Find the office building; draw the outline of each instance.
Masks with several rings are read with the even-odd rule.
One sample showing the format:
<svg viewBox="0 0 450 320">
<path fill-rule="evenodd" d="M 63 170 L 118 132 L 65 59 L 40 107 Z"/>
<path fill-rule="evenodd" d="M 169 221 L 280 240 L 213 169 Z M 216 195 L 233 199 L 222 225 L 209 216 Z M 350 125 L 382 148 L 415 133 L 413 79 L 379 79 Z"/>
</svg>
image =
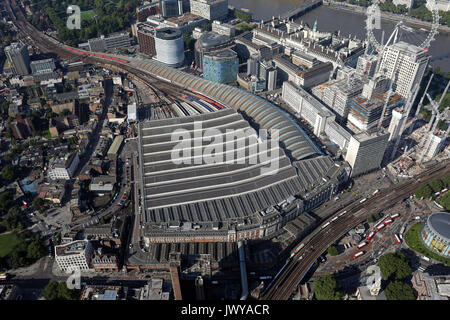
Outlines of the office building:
<svg viewBox="0 0 450 320">
<path fill-rule="evenodd" d="M 218 34 L 223 35 L 230 37 L 234 37 L 235 35 L 236 30 L 235 27 L 229 24 L 220 22 L 221 21 L 214 20 L 212 24 L 212 32 L 214 32 Z"/>
<path fill-rule="evenodd" d="M 379 58 L 375 55 L 363 55 L 358 58 L 358 60 L 356 68 L 358 74 L 370 77 L 373 77 L 375 73 L 378 59 Z"/>
<path fill-rule="evenodd" d="M 34 81 L 38 82 L 39 81 L 43 81 L 51 79 L 55 77 L 55 75 L 54 71 L 56 68 L 54 61 L 51 57 L 50 59 L 46 59 L 34 61 L 33 60 L 30 64 L 31 70 L 34 80 Z"/>
<path fill-rule="evenodd" d="M 195 46 L 195 63 L 198 68 L 202 68 L 203 64 L 203 57 L 205 53 L 214 54 L 229 49 L 235 49 L 235 43 L 229 37 L 222 35 L 217 34 L 213 32 L 206 32 L 196 41 Z"/>
<path fill-rule="evenodd" d="M 155 31 L 155 38 L 156 60 L 157 60 L 169 66 L 173 66 L 173 67 L 182 65 L 184 60 L 184 43 L 182 33 L 178 29 L 170 28 L 162 28 Z"/>
<path fill-rule="evenodd" d="M 160 13 L 160 4 L 157 0 L 156 2 L 146 3 L 136 8 L 137 21 L 140 22 L 144 22 L 149 16 L 156 15 Z"/>
<path fill-rule="evenodd" d="M 140 23 L 135 27 L 137 28 L 136 32 L 140 51 L 151 56 L 156 56 L 155 37 L 154 39 L 155 33 L 155 29 L 152 25 L 145 23 Z"/>
<path fill-rule="evenodd" d="M 50 179 L 55 180 L 64 179 L 62 180 L 67 180 L 71 179 L 80 162 L 79 158 L 78 153 L 74 152 L 76 153 L 68 154 L 63 157 L 57 157 L 51 161 L 49 170 L 48 174 Z"/>
<path fill-rule="evenodd" d="M 183 4 L 182 0 L 160 0 L 160 10 L 162 17 L 167 18 L 179 16 L 183 14 Z"/>
<path fill-rule="evenodd" d="M 314 133 L 317 137 L 324 132 L 327 121 L 335 119 L 335 115 L 325 106 L 321 102 L 311 95 L 304 89 L 290 82 L 284 82 L 282 90 L 282 98 L 294 112 L 307 121 L 314 129 Z"/>
<path fill-rule="evenodd" d="M 26 75 L 30 74 L 30 63 L 29 54 L 26 45 L 21 45 L 16 42 L 9 46 L 5 47 L 4 51 L 6 56 L 11 64 L 14 74 L 19 75 Z"/>
<path fill-rule="evenodd" d="M 93 250 L 92 244 L 86 240 L 78 240 L 70 243 L 57 246 L 55 246 L 55 259 L 59 268 L 63 271 L 69 271 L 74 269 L 72 268 L 76 268 L 82 271 L 87 271 L 90 269 L 89 265 L 91 261 Z"/>
<path fill-rule="evenodd" d="M 11 120 L 10 127 L 12 132 L 14 136 L 17 140 L 24 139 L 25 139 L 32 136 L 34 129 L 34 127 L 32 122 L 30 118 L 23 118 L 19 116 L 16 120 L 12 121 Z"/>
<path fill-rule="evenodd" d="M 359 129 L 355 131 L 363 130 L 367 130 L 376 126 L 377 126 L 381 117 L 387 96 L 387 92 L 383 94 L 373 94 L 371 99 L 366 98 L 359 95 L 353 98 L 348 103 L 349 107 L 349 112 L 347 120 L 347 125 Z M 398 94 L 394 94 L 389 97 L 382 122 L 387 121 L 391 116 L 392 110 L 403 105 L 405 100 Z"/>
<path fill-rule="evenodd" d="M 407 119 L 407 117 L 404 109 L 399 108 L 397 109 L 392 110 L 392 115 L 390 123 L 388 129 L 389 134 L 390 132 L 389 141 L 394 140 L 400 137 L 401 132 L 400 132 L 402 125 L 403 127 Z"/>
<path fill-rule="evenodd" d="M 228 0 L 190 0 L 190 9 L 191 13 L 202 17 L 211 21 L 216 20 L 221 20 L 225 18 L 228 14 Z"/>
<path fill-rule="evenodd" d="M 248 59 L 247 60 L 247 76 L 258 76 L 259 74 L 259 68 L 260 56 L 256 54 L 254 54 Z"/>
<path fill-rule="evenodd" d="M 431 141 L 427 142 L 424 147 L 426 149 L 424 152 L 424 157 L 427 159 L 431 159 L 437 155 L 443 148 L 444 147 L 446 142 L 447 136 L 444 131 L 437 131 L 433 133 L 431 132 L 427 133 L 429 137 L 426 139 Z"/>
<path fill-rule="evenodd" d="M 380 167 L 388 143 L 389 133 L 382 128 L 379 130 L 366 131 L 353 135 L 350 140 L 345 158 L 352 168 L 351 177 L 353 177 L 361 175 L 377 169 Z"/>
<path fill-rule="evenodd" d="M 204 55 L 203 60 L 203 64 L 202 68 L 203 72 L 203 78 L 210 81 L 221 83 L 232 83 L 236 82 L 238 70 L 238 58 L 236 53 L 230 49 L 212 53 L 208 53 Z"/>
<path fill-rule="evenodd" d="M 129 47 L 131 44 L 131 39 L 126 31 L 125 33 L 119 33 L 111 34 L 106 37 L 103 35 L 99 38 L 88 39 L 89 50 L 95 52 L 101 52 L 125 47 Z"/>
<path fill-rule="evenodd" d="M 406 98 L 412 91 L 415 85 L 420 83 L 430 59 L 428 51 L 411 44 L 401 41 L 387 47 L 383 53 L 380 66 L 380 71 L 386 71 L 385 75 L 393 82 L 393 91 Z"/>
</svg>

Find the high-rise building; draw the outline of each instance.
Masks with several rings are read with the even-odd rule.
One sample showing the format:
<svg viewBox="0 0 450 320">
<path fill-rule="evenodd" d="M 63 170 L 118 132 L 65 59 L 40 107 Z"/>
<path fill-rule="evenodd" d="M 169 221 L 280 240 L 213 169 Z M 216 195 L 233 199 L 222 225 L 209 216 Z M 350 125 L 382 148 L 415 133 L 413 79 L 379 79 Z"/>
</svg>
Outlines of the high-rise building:
<svg viewBox="0 0 450 320">
<path fill-rule="evenodd" d="M 390 132 L 389 141 L 390 141 L 395 139 L 400 136 L 400 130 L 407 118 L 406 113 L 405 115 L 405 110 L 401 109 L 395 109 L 393 110 L 392 111 L 392 115 L 390 123 L 388 129 L 389 134 Z"/>
<path fill-rule="evenodd" d="M 166 18 L 174 17 L 179 16 L 183 14 L 183 4 L 182 0 L 160 0 L 160 10 L 163 17 Z"/>
<path fill-rule="evenodd" d="M 142 22 L 146 21 L 147 17 L 161 13 L 160 12 L 160 3 L 158 2 L 152 2 L 150 3 L 146 3 L 143 5 L 136 8 L 137 20 L 138 22 Z"/>
<path fill-rule="evenodd" d="M 363 55 L 358 58 L 357 67 L 356 67 L 358 74 L 371 77 L 375 74 L 378 57 L 374 55 Z"/>
<path fill-rule="evenodd" d="M 221 51 L 229 49 L 235 49 L 236 45 L 233 40 L 226 36 L 217 34 L 213 32 L 206 32 L 195 42 L 195 63 L 198 68 L 202 68 L 203 64 L 203 56 L 208 53 L 209 54 L 216 54 Z"/>
<path fill-rule="evenodd" d="M 25 45 L 20 45 L 18 42 L 10 44 L 12 45 L 6 47 L 4 50 L 7 57 L 11 63 L 13 68 L 14 73 L 18 75 L 26 75 L 30 74 L 30 63 L 29 54 Z"/>
<path fill-rule="evenodd" d="M 154 37 L 155 33 L 155 29 L 152 25 L 145 23 L 139 23 L 136 28 L 137 30 L 137 37 L 140 51 L 151 56 L 157 55 L 156 54 L 155 39 Z"/>
<path fill-rule="evenodd" d="M 379 130 L 376 129 L 371 131 L 366 131 L 353 135 L 350 140 L 345 158 L 352 168 L 351 177 L 355 177 L 379 168 L 381 164 L 388 143 L 389 133 L 382 128 Z"/>
<path fill-rule="evenodd" d="M 429 61 L 430 57 L 427 53 L 427 51 L 416 46 L 402 41 L 401 41 L 389 46 L 384 50 L 380 66 L 380 71 L 385 73 L 386 77 L 393 81 L 393 91 L 404 97 L 408 96 L 416 84 L 420 83 Z"/>
<path fill-rule="evenodd" d="M 55 246 L 55 259 L 59 268 L 63 271 L 67 271 L 74 270 L 71 268 L 77 268 L 80 270 L 86 271 L 90 269 L 89 266 L 93 253 L 93 249 L 92 245 L 90 241 L 84 240 L 79 240 L 62 245 Z"/>
<path fill-rule="evenodd" d="M 167 65 L 172 66 L 179 66 L 183 64 L 184 58 L 184 44 L 182 34 L 178 29 L 172 28 L 163 28 L 156 30 L 155 39 L 156 59 L 161 62 Z"/>
<path fill-rule="evenodd" d="M 228 15 L 228 0 L 190 0 L 190 7 L 191 13 L 202 17 L 211 21 L 216 20 L 221 20 Z"/>
<path fill-rule="evenodd" d="M 232 83 L 236 82 L 237 78 L 238 68 L 238 58 L 236 53 L 232 49 L 228 49 L 217 52 L 212 53 L 208 53 L 203 56 L 203 64 L 202 68 L 203 72 L 203 78 L 214 82 L 223 83 Z"/>
<path fill-rule="evenodd" d="M 297 86 L 291 82 L 286 81 L 283 83 L 282 94 L 282 98 L 295 112 L 309 123 L 314 129 L 314 134 L 318 136 L 324 132 L 327 121 L 335 119 L 335 115 L 325 106 L 318 100 L 301 87 Z"/>
<path fill-rule="evenodd" d="M 259 66 L 260 56 L 256 54 L 255 55 L 251 55 L 251 56 L 247 61 L 247 75 L 250 76 L 258 76 L 259 74 Z"/>
</svg>

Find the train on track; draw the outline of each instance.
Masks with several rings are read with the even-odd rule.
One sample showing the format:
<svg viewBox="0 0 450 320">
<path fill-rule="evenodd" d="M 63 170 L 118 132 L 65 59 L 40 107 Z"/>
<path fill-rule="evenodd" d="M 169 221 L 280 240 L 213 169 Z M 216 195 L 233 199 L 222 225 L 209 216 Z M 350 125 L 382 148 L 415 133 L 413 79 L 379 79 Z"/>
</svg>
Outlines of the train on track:
<svg viewBox="0 0 450 320">
<path fill-rule="evenodd" d="M 77 49 L 67 46 L 65 48 L 74 52 L 85 55 L 110 60 L 119 62 L 124 63 L 128 63 L 130 62 L 124 59 L 108 56 L 95 53 Z"/>
</svg>

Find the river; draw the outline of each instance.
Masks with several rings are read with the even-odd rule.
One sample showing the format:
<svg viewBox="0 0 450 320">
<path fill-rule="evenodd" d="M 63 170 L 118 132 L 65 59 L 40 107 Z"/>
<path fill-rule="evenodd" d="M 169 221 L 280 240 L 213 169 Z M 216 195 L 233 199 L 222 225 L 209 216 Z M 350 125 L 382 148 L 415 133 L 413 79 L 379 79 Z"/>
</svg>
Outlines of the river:
<svg viewBox="0 0 450 320">
<path fill-rule="evenodd" d="M 364 30 L 366 15 L 345 10 L 340 10 L 326 6 L 321 6 L 295 20 L 298 22 L 303 21 L 312 26 L 316 19 L 319 31 L 331 31 L 340 30 L 342 34 L 347 35 L 351 34 L 360 39 L 365 39 L 365 28 Z M 248 8 L 253 14 L 254 19 L 261 19 L 266 20 L 292 9 L 305 1 L 302 0 L 229 0 L 229 4 L 238 8 Z M 446 72 L 450 72 L 450 34 L 446 33 L 441 33 L 436 36 L 436 40 L 431 43 L 429 50 L 432 57 L 430 64 L 433 68 L 439 66 L 442 71 Z M 425 39 L 426 33 L 419 30 L 416 29 L 414 33 L 403 31 L 399 32 L 399 39 L 412 43 L 418 44 Z M 396 22 L 382 19 L 382 27 L 385 32 L 385 42 L 396 24 Z M 377 40 L 381 42 L 381 33 L 376 33 Z"/>
</svg>

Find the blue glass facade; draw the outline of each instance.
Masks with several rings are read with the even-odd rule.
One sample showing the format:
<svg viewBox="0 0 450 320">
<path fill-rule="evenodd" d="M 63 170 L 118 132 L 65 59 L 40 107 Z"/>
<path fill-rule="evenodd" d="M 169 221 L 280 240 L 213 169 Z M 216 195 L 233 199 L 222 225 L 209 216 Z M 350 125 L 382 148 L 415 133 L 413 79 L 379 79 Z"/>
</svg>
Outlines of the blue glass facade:
<svg viewBox="0 0 450 320">
<path fill-rule="evenodd" d="M 230 83 L 235 82 L 237 78 L 238 68 L 238 58 L 236 57 L 223 58 L 217 59 L 217 58 L 205 55 L 203 58 L 203 64 L 202 68 L 203 72 L 203 78 L 207 80 L 219 83 Z"/>
</svg>

